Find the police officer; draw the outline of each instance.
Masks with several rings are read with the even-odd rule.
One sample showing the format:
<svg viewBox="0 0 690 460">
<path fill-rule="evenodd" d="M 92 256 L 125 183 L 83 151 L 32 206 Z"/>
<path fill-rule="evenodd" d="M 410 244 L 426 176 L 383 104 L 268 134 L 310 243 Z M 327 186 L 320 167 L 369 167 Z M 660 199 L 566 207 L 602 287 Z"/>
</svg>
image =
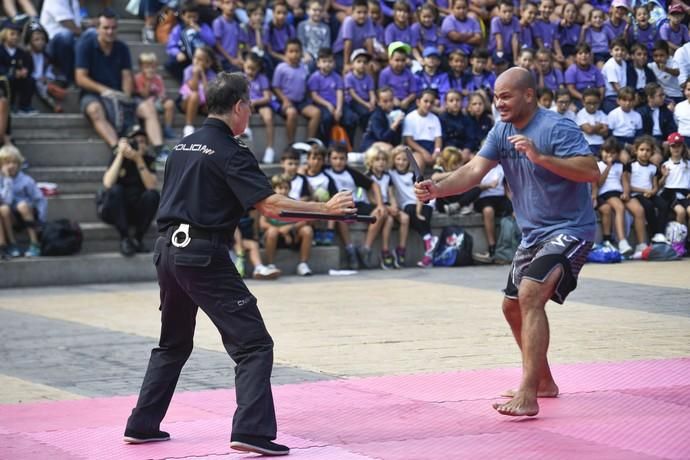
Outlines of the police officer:
<svg viewBox="0 0 690 460">
<path fill-rule="evenodd" d="M 207 88 L 207 106 L 209 115 L 202 128 L 181 140 L 167 161 L 157 223 L 161 235 L 156 241 L 153 253 L 160 289 L 162 323 L 159 346 L 153 349 L 137 404 L 128 420 L 123 440 L 129 444 L 169 440 L 169 434 L 160 430 L 160 424 L 168 408 L 181 370 L 192 351 L 197 305 L 207 314 L 220 332 L 226 350 L 236 364 L 235 377 L 237 407 L 233 420 L 231 447 L 237 450 L 268 455 L 287 455 L 290 448 L 272 442 L 276 436 L 277 428 L 270 382 L 273 360 L 273 342 L 264 324 L 254 296 L 250 293 L 229 257 L 228 240 L 246 209 L 253 206 L 266 216 L 277 217 L 280 211 L 324 212 L 336 215 L 356 213 L 350 192 L 341 192 L 325 203 L 295 201 L 273 192 L 270 182 L 260 169 L 253 153 L 234 136 L 245 131 L 251 114 L 247 80 L 242 74 L 222 72 Z"/>
</svg>

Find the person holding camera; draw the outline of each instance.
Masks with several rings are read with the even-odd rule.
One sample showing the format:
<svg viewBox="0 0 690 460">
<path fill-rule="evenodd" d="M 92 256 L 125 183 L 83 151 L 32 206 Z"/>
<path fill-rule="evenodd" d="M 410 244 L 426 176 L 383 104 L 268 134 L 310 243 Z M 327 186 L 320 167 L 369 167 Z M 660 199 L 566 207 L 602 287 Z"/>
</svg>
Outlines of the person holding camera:
<svg viewBox="0 0 690 460">
<path fill-rule="evenodd" d="M 155 171 L 155 159 L 149 152 L 146 133 L 139 125 L 135 125 L 128 134 L 127 138 L 120 139 L 112 157 L 111 162 L 103 177 L 104 190 L 97 197 L 97 209 L 99 217 L 105 222 L 114 226 L 120 234 L 120 252 L 129 258 L 137 253 L 148 252 L 148 247 L 143 243 L 143 238 L 157 212 L 160 196 L 157 188 L 157 179 Z M 134 238 L 130 237 L 130 226 L 134 227 Z"/>
</svg>

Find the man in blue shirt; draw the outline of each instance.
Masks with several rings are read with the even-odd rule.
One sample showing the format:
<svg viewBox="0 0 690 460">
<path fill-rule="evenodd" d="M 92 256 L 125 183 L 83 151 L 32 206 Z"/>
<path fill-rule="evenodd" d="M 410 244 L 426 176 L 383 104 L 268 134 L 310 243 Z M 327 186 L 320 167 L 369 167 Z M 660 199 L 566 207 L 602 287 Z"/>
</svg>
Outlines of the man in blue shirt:
<svg viewBox="0 0 690 460">
<path fill-rule="evenodd" d="M 537 397 L 556 397 L 559 390 L 552 377 L 547 360 L 549 328 L 544 306 L 549 298 L 561 304 L 577 284 L 577 277 L 594 240 L 596 220 L 590 199 L 590 183 L 599 179 L 599 170 L 582 133 L 574 122 L 551 111 L 538 108 L 535 81 L 530 72 L 521 68 L 511 68 L 496 80 L 494 101 L 501 117 L 489 134 L 481 150 L 469 163 L 437 182 L 427 180 L 416 185 L 416 195 L 422 201 L 461 193 L 477 185 L 488 171 L 500 162 L 512 192 L 517 222 L 522 231 L 522 241 L 515 255 L 505 291 L 503 311 L 522 353 L 523 375 L 519 390 L 511 390 L 504 395 L 513 399 L 503 404 L 493 404 L 500 414 L 516 416 L 535 416 L 539 410 Z"/>
</svg>

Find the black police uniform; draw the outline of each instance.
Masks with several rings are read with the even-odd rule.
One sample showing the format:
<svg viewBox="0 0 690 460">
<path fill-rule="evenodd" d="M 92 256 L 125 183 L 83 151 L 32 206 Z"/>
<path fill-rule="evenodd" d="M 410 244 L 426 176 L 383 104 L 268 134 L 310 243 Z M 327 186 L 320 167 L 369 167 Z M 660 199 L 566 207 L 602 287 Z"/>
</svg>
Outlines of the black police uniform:
<svg viewBox="0 0 690 460">
<path fill-rule="evenodd" d="M 166 164 L 163 189 L 157 222 L 162 235 L 156 240 L 153 256 L 157 271 L 160 290 L 162 321 L 159 346 L 153 349 L 137 404 L 127 422 L 127 429 L 148 434 L 157 430 L 168 408 L 181 370 L 192 351 L 197 305 L 208 315 L 220 333 L 227 352 L 236 363 L 235 378 L 237 407 L 233 420 L 233 434 L 257 436 L 271 440 L 275 439 L 277 429 L 270 380 L 273 361 L 273 343 L 258 309 L 256 299 L 249 291 L 229 257 L 228 240 L 246 209 L 274 193 L 269 182 L 249 149 L 233 137 L 233 133 L 224 122 L 211 118 L 206 120 L 202 128 L 184 139 L 175 147 Z"/>
</svg>

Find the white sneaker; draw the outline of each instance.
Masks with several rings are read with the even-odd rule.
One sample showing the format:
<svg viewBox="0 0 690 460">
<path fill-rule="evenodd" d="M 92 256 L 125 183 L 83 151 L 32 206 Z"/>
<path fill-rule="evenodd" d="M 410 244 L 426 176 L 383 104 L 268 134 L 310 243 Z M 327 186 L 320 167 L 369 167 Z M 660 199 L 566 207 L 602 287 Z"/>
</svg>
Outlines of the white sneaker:
<svg viewBox="0 0 690 460">
<path fill-rule="evenodd" d="M 264 153 L 263 159 L 263 163 L 270 164 L 274 163 L 275 156 L 275 152 L 273 148 L 271 147 L 267 147 Z"/>
<path fill-rule="evenodd" d="M 652 237 L 651 241 L 654 243 L 664 243 L 668 244 L 668 241 L 663 233 L 657 233 Z"/>
<path fill-rule="evenodd" d="M 643 251 L 649 246 L 645 243 L 640 243 L 635 246 L 635 250 L 632 256 L 632 259 L 636 259 L 637 260 L 642 259 L 642 255 Z"/>
<path fill-rule="evenodd" d="M 606 241 L 604 242 L 603 242 L 602 246 L 611 249 L 616 249 L 612 242 L 610 241 Z"/>
<path fill-rule="evenodd" d="M 185 125 L 183 129 L 183 137 L 189 136 L 195 132 L 195 130 L 194 126 L 190 125 Z"/>
<path fill-rule="evenodd" d="M 252 275 L 254 279 L 265 280 L 275 279 L 279 277 L 282 272 L 272 264 L 268 266 L 264 265 L 259 265 L 255 267 Z"/>
<path fill-rule="evenodd" d="M 633 249 L 630 245 L 626 238 L 618 242 L 618 249 L 621 254 L 622 255 L 627 256 L 633 253 Z"/>
<path fill-rule="evenodd" d="M 306 262 L 300 262 L 297 266 L 297 267 L 296 271 L 298 275 L 303 276 L 311 276 L 312 272 L 310 268 Z"/>
<path fill-rule="evenodd" d="M 471 205 L 467 205 L 469 206 L 465 206 L 461 207 L 460 211 L 460 215 L 466 215 L 470 214 L 474 211 L 474 207 Z"/>
</svg>

